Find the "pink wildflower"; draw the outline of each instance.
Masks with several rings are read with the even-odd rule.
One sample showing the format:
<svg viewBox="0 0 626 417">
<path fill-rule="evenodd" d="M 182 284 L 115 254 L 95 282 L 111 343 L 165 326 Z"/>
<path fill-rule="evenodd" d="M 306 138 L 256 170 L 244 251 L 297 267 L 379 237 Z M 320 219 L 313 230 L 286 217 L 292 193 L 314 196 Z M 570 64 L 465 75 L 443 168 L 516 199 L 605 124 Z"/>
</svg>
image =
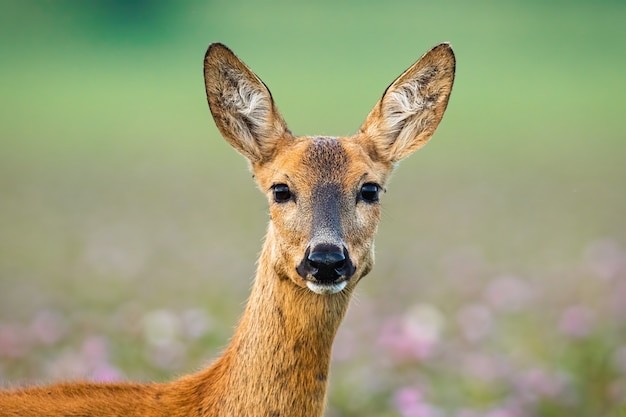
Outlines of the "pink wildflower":
<svg viewBox="0 0 626 417">
<path fill-rule="evenodd" d="M 422 394 L 419 390 L 413 387 L 404 387 L 397 391 L 394 396 L 394 405 L 403 417 L 438 417 L 442 416 L 441 410 L 425 402 Z"/>
<path fill-rule="evenodd" d="M 563 334 L 573 338 L 583 338 L 589 335 L 593 329 L 594 321 L 594 314 L 588 307 L 581 305 L 575 305 L 567 308 L 562 314 L 558 325 L 559 331 Z"/>
</svg>

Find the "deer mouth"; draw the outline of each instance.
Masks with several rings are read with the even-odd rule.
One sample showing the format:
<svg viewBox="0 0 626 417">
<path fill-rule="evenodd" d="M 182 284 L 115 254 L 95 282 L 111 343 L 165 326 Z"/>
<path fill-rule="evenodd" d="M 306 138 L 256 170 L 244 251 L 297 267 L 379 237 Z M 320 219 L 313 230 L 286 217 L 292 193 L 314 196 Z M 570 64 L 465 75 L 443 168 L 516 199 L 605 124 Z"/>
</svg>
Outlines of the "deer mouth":
<svg viewBox="0 0 626 417">
<path fill-rule="evenodd" d="M 315 281 L 307 280 L 306 284 L 307 288 L 313 292 L 322 295 L 333 294 L 341 292 L 347 285 L 348 281 L 344 280 L 337 282 L 336 281 L 331 283 L 327 282 L 319 282 Z"/>
</svg>

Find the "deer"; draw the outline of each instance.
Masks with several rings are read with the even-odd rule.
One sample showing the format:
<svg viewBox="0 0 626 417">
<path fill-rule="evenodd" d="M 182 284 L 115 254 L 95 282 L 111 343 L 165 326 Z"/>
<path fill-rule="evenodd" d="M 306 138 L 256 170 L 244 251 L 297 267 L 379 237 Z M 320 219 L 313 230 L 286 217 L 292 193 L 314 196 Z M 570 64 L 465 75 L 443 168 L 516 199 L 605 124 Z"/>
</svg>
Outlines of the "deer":
<svg viewBox="0 0 626 417">
<path fill-rule="evenodd" d="M 248 302 L 231 340 L 220 356 L 204 369 L 168 382 L 157 383 L 111 382 L 63 382 L 52 385 L 15 388 L 0 391 L 0 417 L 42 416 L 243 417 L 318 417 L 324 414 L 333 341 L 356 286 L 372 269 L 374 261 L 374 240 L 381 214 L 380 198 L 397 163 L 425 145 L 432 136 L 443 116 L 453 86 L 456 62 L 452 48 L 447 42 L 435 46 L 399 76 L 385 91 L 356 134 L 344 137 L 314 136 L 296 136 L 291 133 L 276 106 L 270 91 L 257 75 L 222 43 L 212 43 L 204 57 L 204 78 L 209 107 L 218 129 L 226 141 L 246 158 L 258 186 L 268 199 L 270 219 Z"/>
</svg>

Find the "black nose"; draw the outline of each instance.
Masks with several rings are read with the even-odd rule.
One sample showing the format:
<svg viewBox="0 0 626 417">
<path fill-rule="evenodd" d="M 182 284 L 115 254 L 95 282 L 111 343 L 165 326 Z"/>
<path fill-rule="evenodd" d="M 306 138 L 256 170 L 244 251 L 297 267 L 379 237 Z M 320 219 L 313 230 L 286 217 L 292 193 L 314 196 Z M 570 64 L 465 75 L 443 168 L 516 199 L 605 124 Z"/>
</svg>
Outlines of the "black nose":
<svg viewBox="0 0 626 417">
<path fill-rule="evenodd" d="M 341 278 L 348 278 L 353 274 L 353 269 L 346 250 L 333 245 L 321 244 L 312 248 L 308 248 L 303 261 L 298 267 L 298 271 L 301 276 L 305 277 L 310 274 L 318 281 L 323 282 L 333 282 Z"/>
<path fill-rule="evenodd" d="M 312 268 L 318 269 L 318 273 L 322 272 L 324 275 L 327 271 L 331 273 L 333 272 L 337 273 L 337 270 L 343 267 L 346 261 L 345 257 L 343 253 L 337 252 L 325 252 L 317 251 L 310 254 L 307 258 L 308 263 Z"/>
</svg>

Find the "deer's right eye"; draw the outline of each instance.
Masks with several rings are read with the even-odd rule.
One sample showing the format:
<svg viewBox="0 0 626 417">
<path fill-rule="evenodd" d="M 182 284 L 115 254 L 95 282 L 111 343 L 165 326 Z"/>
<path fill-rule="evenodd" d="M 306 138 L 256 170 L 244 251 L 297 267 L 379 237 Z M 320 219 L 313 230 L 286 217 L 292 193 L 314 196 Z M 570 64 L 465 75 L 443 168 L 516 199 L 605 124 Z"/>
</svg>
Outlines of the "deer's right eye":
<svg viewBox="0 0 626 417">
<path fill-rule="evenodd" d="M 288 201 L 292 199 L 292 194 L 289 188 L 286 184 L 277 184 L 272 187 L 273 193 L 274 201 L 278 203 L 283 203 Z"/>
</svg>

